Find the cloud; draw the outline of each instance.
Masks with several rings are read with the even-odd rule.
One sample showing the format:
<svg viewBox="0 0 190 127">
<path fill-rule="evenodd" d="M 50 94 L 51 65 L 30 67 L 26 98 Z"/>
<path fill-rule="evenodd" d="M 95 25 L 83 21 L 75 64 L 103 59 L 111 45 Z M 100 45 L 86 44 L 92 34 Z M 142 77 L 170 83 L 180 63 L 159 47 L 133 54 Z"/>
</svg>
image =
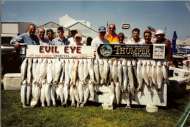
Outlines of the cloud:
<svg viewBox="0 0 190 127">
<path fill-rule="evenodd" d="M 185 5 L 189 12 L 190 12 L 190 1 L 188 2 L 186 2 Z"/>
</svg>

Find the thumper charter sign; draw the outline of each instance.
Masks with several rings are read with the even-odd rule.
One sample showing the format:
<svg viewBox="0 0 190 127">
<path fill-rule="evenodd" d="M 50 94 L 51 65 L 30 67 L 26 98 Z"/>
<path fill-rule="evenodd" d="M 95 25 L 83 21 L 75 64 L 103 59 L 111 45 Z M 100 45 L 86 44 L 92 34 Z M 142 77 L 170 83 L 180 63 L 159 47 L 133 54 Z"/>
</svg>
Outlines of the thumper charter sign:
<svg viewBox="0 0 190 127">
<path fill-rule="evenodd" d="M 98 53 L 101 59 L 102 58 L 114 58 L 112 57 L 121 58 L 125 58 L 132 59 L 136 58 L 151 59 L 165 59 L 165 45 L 163 44 L 159 44 L 147 45 L 149 44 L 143 45 L 136 45 L 132 44 L 122 45 L 116 44 L 112 45 L 106 44 L 101 44 L 98 48 Z"/>
<path fill-rule="evenodd" d="M 58 46 L 52 45 L 42 46 L 32 45 L 28 45 L 26 51 L 26 57 L 37 57 L 41 58 L 39 57 L 54 58 L 94 58 L 95 55 L 94 54 L 95 49 L 94 47 L 86 46 Z"/>
</svg>

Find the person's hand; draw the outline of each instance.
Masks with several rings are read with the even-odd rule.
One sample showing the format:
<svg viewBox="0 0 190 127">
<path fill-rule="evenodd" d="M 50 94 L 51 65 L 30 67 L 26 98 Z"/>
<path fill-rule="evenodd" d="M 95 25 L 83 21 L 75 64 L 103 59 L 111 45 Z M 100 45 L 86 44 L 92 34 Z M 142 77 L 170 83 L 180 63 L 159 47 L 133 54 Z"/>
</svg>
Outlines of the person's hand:
<svg viewBox="0 0 190 127">
<path fill-rule="evenodd" d="M 18 49 L 20 48 L 20 43 L 18 42 L 15 43 L 15 48 Z"/>
</svg>

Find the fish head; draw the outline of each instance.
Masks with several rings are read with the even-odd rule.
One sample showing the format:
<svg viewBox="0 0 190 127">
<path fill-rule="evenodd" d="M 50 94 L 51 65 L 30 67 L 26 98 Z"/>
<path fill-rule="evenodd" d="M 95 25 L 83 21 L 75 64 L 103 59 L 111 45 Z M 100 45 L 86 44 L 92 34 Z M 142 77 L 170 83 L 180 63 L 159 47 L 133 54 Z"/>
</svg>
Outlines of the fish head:
<svg viewBox="0 0 190 127">
<path fill-rule="evenodd" d="M 127 63 L 126 59 L 123 59 L 122 62 L 123 67 L 125 65 L 127 65 Z"/>
<path fill-rule="evenodd" d="M 142 65 L 142 61 L 140 60 L 138 60 L 137 65 L 141 65 L 140 66 Z"/>
<path fill-rule="evenodd" d="M 136 60 L 132 60 L 132 65 L 135 66 L 136 66 Z"/>
<path fill-rule="evenodd" d="M 127 61 L 127 66 L 131 66 L 132 64 L 130 60 Z"/>
<path fill-rule="evenodd" d="M 157 66 L 161 67 L 162 66 L 161 61 L 158 61 L 157 64 Z"/>
</svg>

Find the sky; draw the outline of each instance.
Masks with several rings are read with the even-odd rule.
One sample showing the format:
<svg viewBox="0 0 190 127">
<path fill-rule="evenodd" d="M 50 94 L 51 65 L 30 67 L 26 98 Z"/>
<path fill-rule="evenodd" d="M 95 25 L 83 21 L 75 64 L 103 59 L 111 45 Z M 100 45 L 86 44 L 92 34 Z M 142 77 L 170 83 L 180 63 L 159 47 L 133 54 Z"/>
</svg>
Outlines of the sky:
<svg viewBox="0 0 190 127">
<path fill-rule="evenodd" d="M 190 36 L 190 1 L 138 1 L 93 1 L 53 1 L 47 0 L 49 1 L 44 0 L 38 1 L 21 1 L 5 0 L 2 4 L 2 12 L 1 21 L 26 21 L 33 22 L 38 25 L 43 24 L 49 21 L 53 21 L 58 23 L 59 17 L 63 16 L 67 14 L 75 19 L 80 20 L 85 20 L 89 21 L 93 25 L 97 27 L 102 26 L 106 26 L 107 22 L 110 23 L 115 23 L 117 28 L 117 32 L 125 32 L 126 36 L 130 36 L 131 30 L 136 27 L 140 28 L 142 32 L 146 29 L 146 27 L 150 25 L 157 29 L 166 29 L 166 34 L 169 39 L 172 39 L 173 31 L 177 31 L 178 37 L 180 39 L 184 39 Z M 127 23 L 131 25 L 131 28 L 128 30 L 121 30 L 121 23 Z"/>
</svg>

